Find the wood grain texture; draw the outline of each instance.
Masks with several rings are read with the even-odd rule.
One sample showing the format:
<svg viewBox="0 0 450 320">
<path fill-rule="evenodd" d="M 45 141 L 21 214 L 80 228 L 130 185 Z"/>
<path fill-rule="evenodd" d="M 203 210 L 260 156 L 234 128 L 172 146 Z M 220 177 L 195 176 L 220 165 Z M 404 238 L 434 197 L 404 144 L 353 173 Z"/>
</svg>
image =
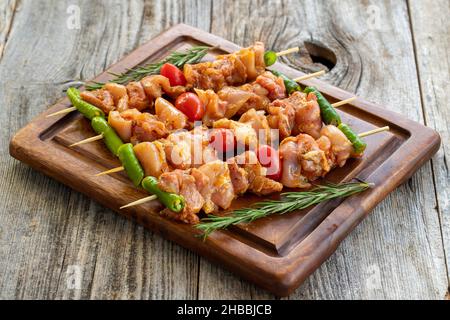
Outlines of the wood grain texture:
<svg viewBox="0 0 450 320">
<path fill-rule="evenodd" d="M 62 90 L 70 79 L 82 79 L 91 77 L 136 47 L 141 39 L 141 24 L 146 24 L 139 18 L 144 6 L 139 2 L 91 2 L 79 1 L 82 26 L 80 30 L 70 30 L 66 29 L 67 7 L 74 1 L 22 1 L 17 10 L 7 46 L 0 64 L 0 104 L 3 110 L 1 118 L 1 203 L 1 255 L 0 268 L 3 274 L 0 280 L 0 298 L 140 298 L 149 299 L 182 298 L 195 298 L 197 289 L 198 257 L 188 251 L 157 236 L 105 209 L 84 197 L 8 157 L 8 141 L 12 134 L 63 95 Z M 80 266 L 83 278 L 81 290 L 70 290 L 67 286 L 69 266 Z M 153 34 L 146 33 L 148 37 L 154 36 L 159 30 L 152 30 Z"/>
<path fill-rule="evenodd" d="M 66 30 L 66 8 L 74 1 L 19 1 L 0 65 L 0 104 L 6 112 L 1 114 L 1 141 L 0 204 L 0 250 L 2 258 L 0 262 L 0 286 L 1 298 L 229 298 L 267 298 L 271 296 L 214 265 L 177 246 L 125 220 L 65 187 L 7 157 L 7 144 L 13 133 L 61 96 L 61 90 L 69 80 L 90 78 L 131 50 L 172 24 L 183 22 L 217 34 L 241 45 L 246 45 L 257 39 L 266 41 L 269 47 L 280 49 L 308 40 L 329 47 L 339 57 L 337 66 L 324 79 L 377 103 L 390 105 L 414 120 L 423 121 L 419 82 L 417 77 L 412 36 L 409 26 L 408 8 L 405 2 L 376 2 L 381 14 L 381 29 L 367 29 L 369 2 L 354 1 L 345 2 L 287 1 L 182 1 L 113 1 L 77 2 L 82 11 L 82 29 Z M 448 227 L 440 226 L 431 165 L 426 165 L 410 181 L 390 196 L 341 246 L 338 251 L 291 297 L 295 299 L 363 298 L 443 298 L 448 285 L 442 244 L 441 229 L 448 233 Z M 80 265 L 83 271 L 83 285 L 81 290 L 68 290 L 66 269 L 71 265 Z M 318 67 L 291 56 L 288 62 L 305 70 L 312 70 Z M 425 102 L 426 120 L 431 126 L 436 112 L 428 111 Z M 422 44 L 415 32 L 416 48 Z M 443 39 L 442 46 L 448 46 L 448 40 Z M 0 12 L 6 12 L 2 1 Z M 445 159 L 438 164 L 445 167 Z M 445 175 L 436 175 L 445 180 Z"/>
<path fill-rule="evenodd" d="M 422 1 L 409 1 L 411 21 L 414 39 L 418 72 L 422 96 L 422 104 L 425 117 L 425 123 L 439 132 L 444 142 L 441 149 L 431 161 L 435 186 L 435 193 L 438 203 L 437 209 L 440 215 L 441 230 L 443 238 L 446 257 L 447 268 L 450 264 L 450 177 L 449 166 L 450 152 L 448 144 L 450 137 L 449 121 L 450 117 L 450 108 L 448 104 L 450 100 L 450 21 L 446 18 L 450 13 L 450 2 L 444 0 L 433 2 L 433 5 L 428 5 Z"/>
<path fill-rule="evenodd" d="M 17 4 L 16 0 L 4 0 L 0 5 L 0 59 L 2 58 L 5 45 L 8 39 L 15 13 Z"/>
<path fill-rule="evenodd" d="M 214 23 L 211 31 L 240 44 L 246 44 L 247 38 L 265 41 L 277 50 L 310 41 L 329 48 L 337 55 L 338 63 L 334 69 L 322 78 L 331 83 L 377 103 L 391 106 L 412 119 L 423 122 L 420 100 L 420 92 L 416 74 L 413 46 L 409 27 L 408 10 L 405 2 L 376 2 L 375 10 L 379 13 L 379 28 L 368 24 L 371 3 L 356 1 L 332 1 L 322 2 L 304 1 L 300 4 L 294 1 L 272 1 L 245 6 L 236 2 L 214 7 Z M 391 194 L 344 242 L 337 251 L 291 298 L 296 299 L 365 299 L 388 298 L 443 298 L 447 288 L 447 278 L 436 208 L 436 198 L 427 190 L 434 190 L 430 164 L 419 171 L 408 183 Z M 261 292 L 248 285 L 247 294 L 242 289 L 241 281 L 229 276 L 223 270 L 208 266 L 211 271 L 206 273 L 203 260 L 200 270 L 200 297 L 254 298 Z M 283 60 L 306 70 L 316 70 L 314 65 L 305 65 L 293 56 Z M 234 13 L 235 23 L 229 31 L 227 15 L 219 15 L 222 10 Z M 234 284 L 220 282 L 223 278 L 233 280 Z M 214 289 L 201 283 L 215 283 Z M 249 16 L 252 24 L 242 23 Z M 241 18 L 236 17 L 236 12 L 240 12 Z M 412 284 L 411 275 L 417 280 Z M 244 294 L 237 295 L 238 290 Z"/>
<path fill-rule="evenodd" d="M 204 241 L 195 237 L 199 234 L 190 226 L 177 223 L 161 217 L 158 213 L 160 208 L 155 202 L 128 210 L 118 210 L 121 206 L 145 195 L 132 186 L 126 177 L 115 175 L 97 178 L 93 174 L 108 167 L 119 165 L 102 143 L 94 143 L 71 149 L 67 147 L 84 138 L 92 136 L 92 130 L 88 122 L 79 115 L 73 114 L 68 117 L 48 119 L 46 115 L 71 105 L 67 98 L 60 101 L 24 127 L 11 139 L 10 150 L 11 155 L 74 189 L 87 195 L 101 204 L 137 221 L 144 226 L 183 246 L 201 254 L 275 294 L 285 296 L 291 293 L 334 252 L 340 243 L 373 208 L 400 184 L 404 182 L 436 152 L 440 144 L 440 138 L 436 132 L 398 114 L 376 106 L 362 99 L 358 99 L 347 112 L 342 113 L 343 121 L 350 123 L 358 133 L 379 126 L 390 125 L 393 130 L 367 138 L 368 146 L 362 159 L 348 162 L 346 166 L 332 171 L 326 179 L 337 183 L 350 180 L 355 177 L 373 182 L 375 186 L 369 191 L 342 201 L 332 201 L 301 212 L 293 212 L 287 215 L 270 217 L 256 221 L 247 227 L 239 226 L 239 231 L 234 228 L 226 232 L 214 232 Z M 116 64 L 94 79 L 94 82 L 111 78 L 110 73 L 135 67 L 143 61 L 154 58 L 155 54 L 165 56 L 173 47 L 199 43 L 213 47 L 220 46 L 226 52 L 236 51 L 238 46 L 220 37 L 185 24 L 178 24 L 138 48 Z M 319 80 L 310 80 L 310 84 L 315 86 L 333 102 L 353 95 Z M 233 202 L 232 208 L 237 209 L 250 206 L 261 199 L 248 195 Z M 304 74 L 278 63 L 275 68 L 295 77 Z"/>
</svg>

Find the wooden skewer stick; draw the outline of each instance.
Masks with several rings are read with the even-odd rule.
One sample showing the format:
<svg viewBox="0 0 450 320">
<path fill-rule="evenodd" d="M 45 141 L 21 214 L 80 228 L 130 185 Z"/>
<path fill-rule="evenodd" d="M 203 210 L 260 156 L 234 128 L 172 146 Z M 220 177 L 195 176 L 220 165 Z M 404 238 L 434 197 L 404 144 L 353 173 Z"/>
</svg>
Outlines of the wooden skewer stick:
<svg viewBox="0 0 450 320">
<path fill-rule="evenodd" d="M 325 74 L 326 71 L 324 70 L 322 70 L 317 72 L 309 74 L 293 79 L 294 81 L 298 82 L 306 80 L 312 78 L 317 77 L 321 75 Z"/>
<path fill-rule="evenodd" d="M 68 147 L 72 147 L 88 143 L 96 141 L 103 139 L 103 134 L 98 135 L 78 142 L 71 145 Z"/>
<path fill-rule="evenodd" d="M 358 134 L 359 137 L 364 137 L 378 133 L 391 130 L 390 129 L 389 126 L 384 126 L 386 127 L 383 127 L 375 129 L 365 132 Z"/>
<path fill-rule="evenodd" d="M 297 52 L 299 51 L 299 47 L 294 47 L 281 51 L 277 52 L 276 55 L 278 57 L 285 55 L 286 55 Z"/>
<path fill-rule="evenodd" d="M 355 96 L 332 104 L 331 105 L 335 108 L 336 108 L 349 103 L 352 102 L 358 98 Z"/>
<path fill-rule="evenodd" d="M 122 166 L 121 166 L 119 167 L 118 167 L 102 172 L 95 175 L 95 177 L 97 177 L 110 174 L 120 172 L 125 170 L 126 169 Z"/>
<path fill-rule="evenodd" d="M 146 197 L 136 201 L 128 204 L 124 206 L 120 207 L 120 209 L 122 209 L 130 207 L 135 206 L 146 203 L 147 202 L 152 201 L 157 199 L 157 196 L 155 195 L 151 195 L 153 196 Z"/>
<path fill-rule="evenodd" d="M 66 114 L 74 111 L 77 110 L 76 107 L 69 107 L 71 108 L 67 108 L 51 114 L 47 115 L 46 118 L 52 117 L 54 116 Z"/>
</svg>

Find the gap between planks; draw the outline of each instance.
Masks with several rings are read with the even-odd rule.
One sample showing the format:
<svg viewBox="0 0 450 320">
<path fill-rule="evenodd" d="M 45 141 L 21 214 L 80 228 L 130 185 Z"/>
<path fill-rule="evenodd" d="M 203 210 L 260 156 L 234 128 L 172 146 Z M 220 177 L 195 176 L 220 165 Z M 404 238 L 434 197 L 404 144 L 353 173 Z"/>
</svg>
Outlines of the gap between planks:
<svg viewBox="0 0 450 320">
<path fill-rule="evenodd" d="M 422 80 L 420 71 L 419 66 L 419 61 L 417 48 L 416 43 L 416 38 L 414 30 L 414 26 L 413 17 L 412 17 L 410 0 L 406 0 L 406 4 L 410 29 L 411 40 L 413 48 L 414 62 L 415 66 L 416 76 L 418 83 L 420 98 L 420 105 L 424 123 L 424 125 L 428 125 L 427 114 L 425 108 L 424 92 L 422 84 Z M 449 295 L 450 287 L 450 274 L 446 249 L 445 237 L 443 227 L 443 222 L 441 218 L 441 213 L 442 215 L 439 199 L 436 179 L 437 179 L 433 163 L 433 157 L 430 160 L 430 165 L 431 169 L 434 195 L 435 199 L 441 239 L 444 258 L 445 262 L 445 266 L 447 281 L 448 290 L 445 297 L 446 301 L 450 299 Z"/>
<path fill-rule="evenodd" d="M 11 15 L 9 19 L 6 24 L 5 28 L 6 32 L 4 36 L 4 42 L 0 44 L 0 62 L 1 62 L 5 48 L 9 38 L 10 32 L 11 32 L 16 12 L 17 2 L 16 0 L 11 0 L 11 2 L 4 11 L 11 11 Z"/>
</svg>

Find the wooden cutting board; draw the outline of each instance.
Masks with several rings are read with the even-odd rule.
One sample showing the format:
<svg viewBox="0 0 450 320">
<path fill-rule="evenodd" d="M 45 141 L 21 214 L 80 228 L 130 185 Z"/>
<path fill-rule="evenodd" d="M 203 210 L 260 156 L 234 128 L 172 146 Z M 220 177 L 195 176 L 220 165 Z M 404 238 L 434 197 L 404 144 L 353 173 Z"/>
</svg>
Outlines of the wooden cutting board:
<svg viewBox="0 0 450 320">
<path fill-rule="evenodd" d="M 70 106 L 68 99 L 64 98 L 35 119 L 14 136 L 10 145 L 11 155 L 74 189 L 87 195 L 106 206 L 185 247 L 191 249 L 279 296 L 287 295 L 297 288 L 307 277 L 331 255 L 346 236 L 390 192 L 406 180 L 437 151 L 440 145 L 440 138 L 437 132 L 391 111 L 389 107 L 380 107 L 359 98 L 351 105 L 338 108 L 343 120 L 359 132 L 387 125 L 391 127 L 391 131 L 367 137 L 368 148 L 363 158 L 349 160 L 344 168 L 333 170 L 326 179 L 335 182 L 349 181 L 356 178 L 375 183 L 375 188 L 343 200 L 336 200 L 321 204 L 309 209 L 278 216 L 273 216 L 245 225 L 214 233 L 205 241 L 198 237 L 199 232 L 191 226 L 169 221 L 158 214 L 160 206 L 156 201 L 125 210 L 119 210 L 120 206 L 148 195 L 134 187 L 123 173 L 99 177 L 93 177 L 96 173 L 118 166 L 120 162 L 110 154 L 101 141 L 74 148 L 67 148 L 70 144 L 94 135 L 89 122 L 77 113 L 46 119 L 46 115 Z M 211 60 L 214 55 L 236 51 L 238 46 L 219 37 L 180 23 L 137 49 L 93 80 L 105 82 L 111 78 L 108 72 L 119 73 L 143 63 L 160 60 L 171 52 L 195 45 L 205 45 L 218 47 L 206 57 Z M 303 85 L 314 85 L 332 102 L 352 97 L 353 94 L 327 84 L 319 80 L 304 81 Z M 251 195 L 247 195 L 234 201 L 232 209 L 250 205 L 261 198 Z M 272 67 L 294 78 L 304 74 L 278 63 Z"/>
</svg>

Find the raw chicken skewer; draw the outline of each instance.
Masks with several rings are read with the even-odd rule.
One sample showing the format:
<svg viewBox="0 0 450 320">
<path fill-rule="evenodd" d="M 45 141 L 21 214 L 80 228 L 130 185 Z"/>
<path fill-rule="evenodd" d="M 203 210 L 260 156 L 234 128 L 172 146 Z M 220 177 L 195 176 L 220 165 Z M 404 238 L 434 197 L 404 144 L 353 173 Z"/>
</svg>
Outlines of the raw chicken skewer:
<svg viewBox="0 0 450 320">
<path fill-rule="evenodd" d="M 185 124 L 174 128 L 174 130 L 183 129 L 186 125 L 187 121 L 185 116 L 180 112 L 172 106 L 171 108 L 171 103 L 162 98 L 157 98 L 158 102 L 162 104 L 164 103 L 166 108 L 170 108 L 170 112 L 174 114 L 173 118 L 178 118 L 180 122 Z M 98 135 L 80 141 L 73 144 L 68 147 L 73 147 L 82 145 L 88 143 L 94 142 L 103 139 L 103 135 Z M 353 97 L 330 105 L 334 107 L 338 107 L 351 102 L 357 98 Z M 117 111 L 113 111 L 113 112 L 110 116 L 110 123 L 111 121 L 111 116 L 118 116 Z M 147 120 L 151 119 L 155 119 L 155 124 L 158 120 L 151 115 Z M 131 115 L 135 114 L 138 112 L 128 111 L 127 113 Z M 124 140 L 130 140 L 126 138 L 125 138 Z M 161 102 L 162 99 L 165 102 Z M 142 113 L 145 115 L 147 113 Z M 131 123 L 129 126 L 131 127 Z M 119 134 L 120 136 L 120 129 Z M 116 129 L 117 131 L 117 126 Z M 109 172 L 112 173 L 114 172 Z"/>
<path fill-rule="evenodd" d="M 323 135 L 317 140 L 306 134 L 301 134 L 296 137 L 289 137 L 282 141 L 280 148 L 280 155 L 283 159 L 283 171 L 279 182 L 270 179 L 266 175 L 268 169 L 263 167 L 261 161 L 252 150 L 230 159 L 225 163 L 219 160 L 202 164 L 198 169 L 194 168 L 182 170 L 178 169 L 162 173 L 159 177 L 159 187 L 164 191 L 177 193 L 185 187 L 183 195 L 186 199 L 186 206 L 182 213 L 177 214 L 166 209 L 162 212 L 168 217 L 188 223 L 198 223 L 198 213 L 202 210 L 206 213 L 216 212 L 219 208 L 228 209 L 233 199 L 240 194 L 250 191 L 259 195 L 264 195 L 281 191 L 283 185 L 293 188 L 305 188 L 310 186 L 309 182 L 323 176 L 336 166 L 343 166 L 345 162 L 351 155 L 351 144 L 336 127 L 329 125 L 324 127 L 322 131 Z M 121 208 L 127 208 L 145 203 L 156 199 L 148 197 L 128 204 Z M 388 126 L 359 134 L 365 136 L 388 130 Z M 221 180 L 220 187 L 213 188 Z"/>
<path fill-rule="evenodd" d="M 91 106 L 84 111 L 74 104 L 92 122 L 94 130 L 100 135 L 89 140 L 104 139 L 109 149 L 120 158 L 127 173 L 136 186 L 142 185 L 148 192 L 157 194 L 137 202 L 142 203 L 157 198 L 166 205 L 165 215 L 189 223 L 199 222 L 197 214 L 201 209 L 206 213 L 216 212 L 218 208 L 227 209 L 236 196 L 247 191 L 262 195 L 280 191 L 284 185 L 291 186 L 290 175 L 271 179 L 275 175 L 269 174 L 260 160 L 259 150 L 270 138 L 262 142 L 257 152 L 247 151 L 226 162 L 221 161 L 207 146 L 207 159 L 197 165 L 190 157 L 183 158 L 193 140 L 200 139 L 202 144 L 211 142 L 202 133 L 198 134 L 174 132 L 167 137 L 168 143 L 154 139 L 190 125 L 188 120 L 204 120 L 202 116 L 194 118 L 179 106 L 175 108 L 161 97 L 164 92 L 173 98 L 185 94 L 186 86 L 171 83 L 170 79 L 163 76 L 146 77 L 140 82 L 129 83 L 126 87 L 110 83 L 105 86 L 111 90 L 80 93 L 79 100 Z M 233 115 L 221 115 L 213 127 L 232 130 L 235 136 L 250 142 L 247 132 L 258 129 L 260 118 L 269 121 L 254 109 L 237 108 L 230 99 L 230 90 L 254 89 L 255 84 L 266 90 L 266 99 L 274 102 L 269 105 L 275 110 L 268 109 L 271 122 L 278 129 L 283 122 L 283 112 L 296 103 L 302 108 L 307 104 L 316 111 L 319 104 L 321 114 L 325 99 L 312 87 L 307 96 L 301 92 L 295 92 L 287 99 L 278 99 L 286 96 L 283 79 L 278 87 L 279 79 L 258 66 L 256 60 L 252 61 L 252 54 L 256 55 L 256 50 L 247 48 L 235 54 L 220 57 L 214 62 L 185 67 L 184 73 L 187 81 L 187 88 L 210 88 L 227 107 L 234 106 L 234 113 L 245 111 L 239 122 L 227 119 Z M 301 166 L 305 173 L 303 179 L 293 179 L 305 184 L 324 175 L 335 166 L 342 166 L 349 157 L 357 154 L 355 144 L 343 129 L 353 133 L 349 127 L 341 126 L 339 118 L 339 128 L 329 125 L 318 131 L 292 137 L 290 133 L 307 132 L 310 125 L 318 128 L 317 120 L 321 122 L 320 115 L 311 121 L 306 115 L 311 113 L 309 109 L 298 117 L 294 107 L 296 127 L 290 128 L 280 146 L 280 152 L 284 165 Z M 210 72 L 201 73 L 202 68 L 220 73 L 216 79 L 203 77 Z M 147 178 L 154 178 L 158 187 L 146 188 L 144 183 Z M 148 177 L 143 180 L 144 174 L 141 164 L 150 172 L 159 161 L 158 172 L 145 173 Z M 238 88 L 228 87 L 254 78 L 255 82 Z M 176 203 L 168 204 L 161 198 L 179 195 Z M 150 107 L 155 103 L 156 115 L 139 112 Z M 177 164 L 171 156 L 174 152 L 185 160 Z M 256 163 L 239 165 L 242 158 L 247 160 L 256 158 Z M 289 160 L 292 153 L 297 153 L 296 164 Z M 134 127 L 147 128 L 153 123 L 149 130 L 136 131 Z M 110 123 L 105 122 L 104 114 L 110 114 Z M 127 124 L 122 127 L 113 125 L 116 121 Z M 141 156 L 146 153 L 153 154 L 153 159 Z M 239 63 L 243 63 L 245 76 L 239 68 Z M 137 145 L 123 144 L 122 141 L 131 141 Z M 227 70 L 231 72 L 230 76 L 222 79 Z M 168 128 L 165 132 L 158 121 Z M 328 111 L 324 116 L 335 115 Z M 140 125 L 135 126 L 135 121 L 141 121 Z M 334 108 L 327 102 L 328 109 Z M 154 141 L 141 144 L 140 141 Z M 312 100 L 312 92 L 317 96 Z M 154 167 L 148 169 L 149 163 Z M 289 173 L 295 170 L 284 170 Z M 150 145 L 154 148 L 149 151 Z"/>
<path fill-rule="evenodd" d="M 283 80 L 269 72 L 266 72 L 262 75 L 258 76 L 256 82 L 236 88 L 228 87 L 216 93 L 211 90 L 197 90 L 198 97 L 191 93 L 182 94 L 177 102 L 177 108 L 185 111 L 190 116 L 190 120 L 201 120 L 205 125 L 210 125 L 215 121 L 224 118 L 230 118 L 237 113 L 241 113 L 251 107 L 269 109 L 269 113 L 275 113 L 268 118 L 272 119 L 271 127 L 280 129 L 283 137 L 290 135 L 294 115 L 297 122 L 315 121 L 316 124 L 305 124 L 305 133 L 317 135 L 322 123 L 317 112 L 313 119 L 306 114 L 320 110 L 317 106 L 311 105 L 306 109 L 298 108 L 305 104 L 304 95 L 299 92 L 294 92 L 290 97 L 283 100 L 276 100 L 273 104 L 284 108 L 270 107 L 265 100 L 274 99 L 285 97 L 285 91 Z M 187 123 L 186 116 L 161 97 L 162 90 L 160 84 L 164 83 L 163 76 L 152 76 L 144 79 L 146 93 L 156 97 L 155 110 L 158 117 L 166 121 L 171 118 L 176 120 L 169 120 L 168 128 L 174 130 L 184 128 Z M 120 114 L 116 111 L 110 111 L 109 121 L 124 140 L 129 142 L 132 122 L 136 120 L 136 113 L 140 113 L 136 110 L 126 110 Z M 160 137 L 169 133 L 165 129 L 165 124 L 154 120 L 154 116 L 144 113 L 138 122 L 137 128 L 141 128 L 140 122 L 148 128 L 152 126 Z M 126 93 L 113 83 L 109 88 L 122 92 L 123 96 L 116 92 L 116 100 L 121 101 L 126 98 L 128 100 Z M 102 136 L 96 136 L 73 144 L 78 145 L 102 139 Z M 145 104 L 142 99 L 133 98 L 133 107 Z M 330 107 L 343 105 L 355 99 L 351 98 L 331 105 Z M 307 128 L 315 125 L 316 129 L 315 134 L 310 132 Z M 191 101 L 183 98 L 190 95 Z M 151 85 L 154 81 L 158 81 L 158 85 Z M 179 100 L 188 104 L 178 104 Z M 149 140 L 154 140 L 152 134 Z M 165 86 L 169 85 L 165 79 Z M 146 96 L 143 92 L 140 96 Z"/>
<path fill-rule="evenodd" d="M 165 73 L 169 78 L 164 79 L 158 78 L 159 94 L 155 97 L 152 92 L 149 96 L 150 99 L 162 96 L 161 87 L 166 94 L 173 95 L 174 93 L 169 83 L 169 79 L 173 79 L 179 72 L 184 80 L 177 84 L 173 84 L 175 90 L 187 91 L 183 86 L 196 87 L 194 83 L 199 80 L 201 76 L 204 81 L 206 76 L 200 74 L 199 71 L 215 70 L 215 73 L 221 75 L 220 79 L 213 79 L 217 82 L 220 80 L 227 85 L 237 85 L 245 83 L 247 79 L 253 79 L 269 65 L 274 63 L 277 57 L 300 51 L 298 47 L 291 48 L 276 53 L 272 51 L 268 51 L 264 54 L 264 45 L 258 41 L 254 46 L 242 49 L 238 52 L 218 57 L 216 61 L 199 63 L 195 65 L 186 65 L 185 72 L 188 77 L 188 81 L 186 81 L 184 74 L 173 65 L 169 74 Z M 145 94 L 147 94 L 147 87 L 149 84 L 152 91 L 152 84 L 148 82 L 149 77 L 146 77 L 138 82 L 131 82 L 126 86 L 114 83 L 107 83 L 103 89 L 93 91 L 84 93 L 83 99 L 99 107 L 107 114 L 114 106 L 109 102 L 115 102 L 127 94 L 131 96 L 137 96 L 137 99 L 144 100 L 138 95 L 142 95 L 142 88 L 139 87 L 141 83 L 144 88 Z M 47 117 L 51 117 L 66 114 L 75 111 L 76 107 L 70 107 L 48 115 Z M 137 101 L 137 106 L 132 100 L 128 103 L 135 105 L 130 107 L 140 109 L 145 106 L 145 101 Z M 233 74 L 236 80 L 226 80 L 225 74 Z M 275 57 L 273 62 L 269 64 L 267 57 L 272 55 Z M 119 111 L 123 110 L 123 106 L 116 106 Z M 174 94 L 180 95 L 179 91 Z M 259 61 L 255 60 L 257 55 Z M 125 100 L 121 102 L 125 105 Z"/>
<path fill-rule="evenodd" d="M 150 193 L 156 193 L 157 197 L 170 209 L 164 210 L 167 216 L 189 223 L 198 223 L 197 213 L 201 210 L 207 213 L 213 212 L 219 208 L 226 209 L 237 194 L 243 193 L 248 190 L 260 195 L 282 190 L 283 185 L 267 176 L 258 156 L 253 151 L 248 151 L 236 157 L 235 165 L 214 159 L 214 152 L 207 152 L 202 154 L 203 163 L 199 167 L 191 161 L 192 144 L 193 140 L 200 140 L 202 144 L 210 144 L 201 130 L 196 136 L 188 132 L 177 132 L 170 135 L 167 139 L 170 143 L 164 145 L 163 151 L 158 152 L 155 158 L 160 160 L 160 173 L 149 173 L 160 178 L 159 182 L 152 175 L 146 178 L 134 148 L 138 147 L 143 144 L 134 147 L 130 144 L 123 144 L 114 129 L 109 125 L 96 107 L 92 106 L 86 109 L 79 105 L 80 101 L 76 100 L 76 105 L 91 122 L 95 131 L 104 135 L 106 144 L 111 151 L 120 158 L 130 178 L 136 186 L 141 185 Z M 324 128 L 323 134 L 327 137 L 320 140 L 321 147 L 309 151 L 303 156 L 303 149 L 310 145 L 319 144 L 311 136 L 304 134 L 283 140 L 292 147 L 294 141 L 288 140 L 294 138 L 298 146 L 293 152 L 301 152 L 307 166 L 304 170 L 309 174 L 304 176 L 307 181 L 323 175 L 336 165 L 342 166 L 351 153 L 343 153 L 354 147 L 341 130 L 331 125 Z M 323 170 L 309 163 L 315 164 L 317 155 L 322 155 Z M 288 151 L 282 150 L 283 162 L 289 164 L 288 156 L 291 151 L 288 147 Z M 240 162 L 241 156 L 245 159 L 256 158 L 255 166 L 246 166 L 253 163 L 248 161 Z M 178 163 L 174 161 L 173 155 L 181 156 L 182 161 Z M 72 88 L 68 93 L 76 97 L 78 91 Z M 168 171 L 162 166 L 171 163 L 172 171 Z M 235 184 L 240 181 L 242 176 L 247 178 L 247 183 Z M 304 139 L 310 139 L 310 144 L 298 144 Z M 282 177 L 284 184 L 289 185 L 289 177 Z M 229 127 L 234 130 L 236 135 L 241 126 Z M 150 187 L 146 188 L 146 182 L 149 177 L 151 182 Z M 177 202 L 170 202 L 164 201 L 174 197 Z M 146 157 L 140 157 L 141 161 L 145 164 Z M 279 161 L 278 155 L 272 159 Z M 147 160 L 153 164 L 158 161 Z M 227 121 L 232 124 L 232 120 L 222 119 Z M 303 95 L 299 91 L 296 96 Z M 343 143 L 347 147 L 338 146 Z M 152 145 L 157 146 L 157 140 Z M 230 180 L 233 172 L 234 179 Z M 128 110 L 127 112 L 140 112 Z M 241 162 L 245 167 L 240 167 Z M 159 101 L 165 101 L 161 97 Z M 294 172 L 293 169 L 286 172 Z M 162 157 L 163 153 L 167 160 Z M 327 155 L 325 159 L 325 149 Z"/>
</svg>

